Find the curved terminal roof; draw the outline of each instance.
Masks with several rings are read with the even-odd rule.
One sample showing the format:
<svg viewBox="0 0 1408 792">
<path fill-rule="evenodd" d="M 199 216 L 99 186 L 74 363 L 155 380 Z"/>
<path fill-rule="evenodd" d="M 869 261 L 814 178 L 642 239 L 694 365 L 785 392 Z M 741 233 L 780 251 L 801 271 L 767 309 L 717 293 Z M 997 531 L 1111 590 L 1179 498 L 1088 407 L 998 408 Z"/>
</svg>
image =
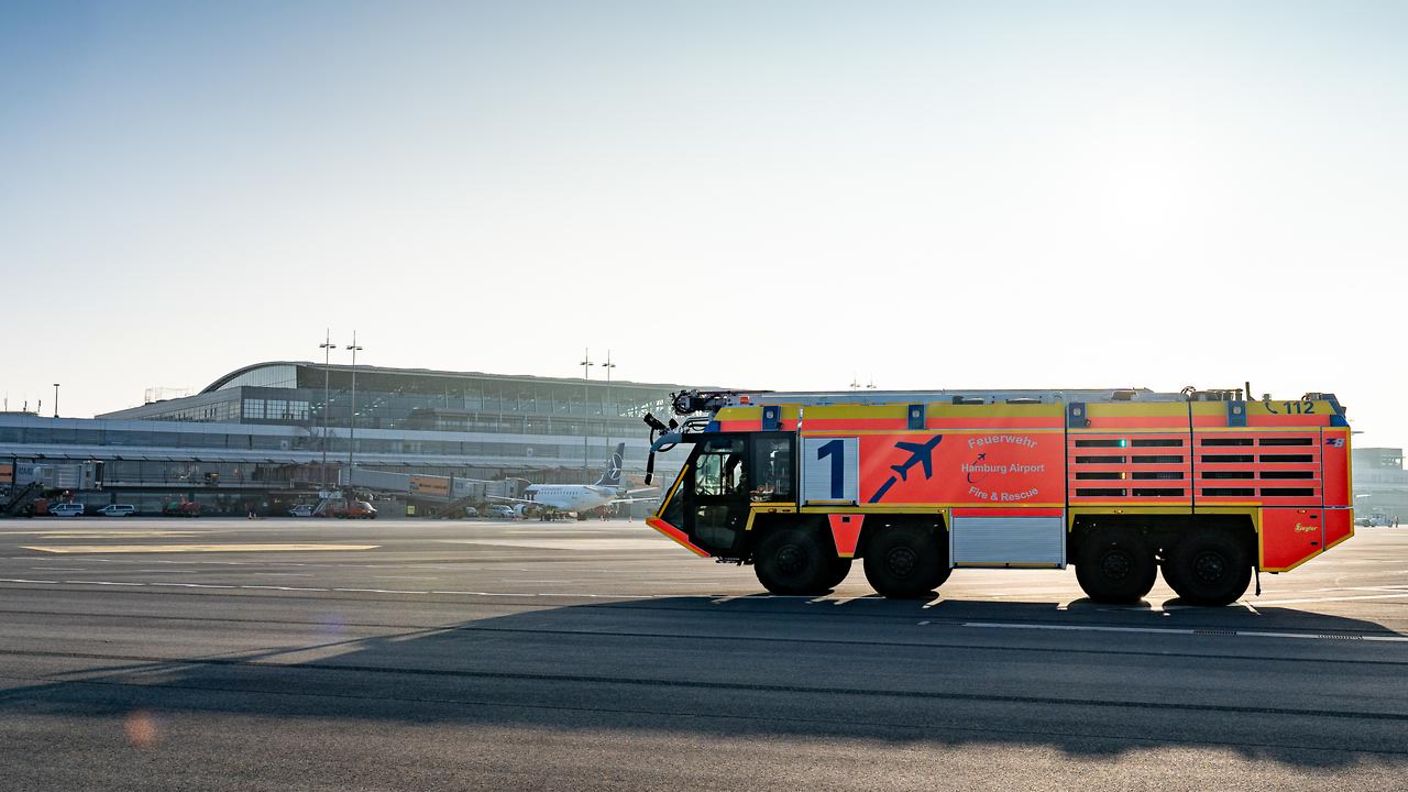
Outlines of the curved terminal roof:
<svg viewBox="0 0 1408 792">
<path fill-rule="evenodd" d="M 245 366 L 223 375 L 199 392 L 203 394 L 239 386 L 296 387 L 300 377 L 322 376 L 325 368 L 323 364 L 306 361 L 266 361 Z M 550 385 L 582 385 L 583 380 L 579 378 L 562 378 L 527 375 L 509 375 L 480 372 L 463 372 L 417 368 L 403 368 L 357 365 L 355 371 L 360 376 L 372 374 L 384 377 L 403 377 L 408 381 L 430 378 L 487 380 L 499 382 L 517 382 Z M 677 384 L 635 382 L 626 380 L 612 380 L 612 387 L 646 387 L 670 390 L 682 387 Z M 355 369 L 351 365 L 333 363 L 325 367 L 335 375 L 351 373 Z M 591 384 L 604 384 L 605 380 L 590 380 Z"/>
</svg>

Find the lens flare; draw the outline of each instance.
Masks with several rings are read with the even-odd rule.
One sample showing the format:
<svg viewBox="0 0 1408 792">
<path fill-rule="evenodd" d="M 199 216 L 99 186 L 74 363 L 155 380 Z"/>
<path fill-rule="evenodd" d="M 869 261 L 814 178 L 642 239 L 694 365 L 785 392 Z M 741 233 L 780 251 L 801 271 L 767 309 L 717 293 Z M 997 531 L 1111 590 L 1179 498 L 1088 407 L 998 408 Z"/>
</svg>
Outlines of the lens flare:
<svg viewBox="0 0 1408 792">
<path fill-rule="evenodd" d="M 159 739 L 157 720 L 149 713 L 142 711 L 134 711 L 127 716 L 124 722 L 124 730 L 129 742 L 134 748 L 143 749 L 149 749 L 155 747 Z"/>
</svg>

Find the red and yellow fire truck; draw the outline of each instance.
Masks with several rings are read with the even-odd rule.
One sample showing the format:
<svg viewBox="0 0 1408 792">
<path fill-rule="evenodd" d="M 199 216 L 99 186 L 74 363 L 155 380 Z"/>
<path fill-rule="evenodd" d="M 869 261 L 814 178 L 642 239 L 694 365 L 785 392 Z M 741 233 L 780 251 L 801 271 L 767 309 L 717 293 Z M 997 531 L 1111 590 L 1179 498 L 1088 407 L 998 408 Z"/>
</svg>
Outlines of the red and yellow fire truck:
<svg viewBox="0 0 1408 792">
<path fill-rule="evenodd" d="M 1150 592 L 1158 572 L 1183 601 L 1211 606 L 1233 602 L 1247 591 L 1253 572 L 1289 571 L 1354 534 L 1350 479 L 1350 432 L 1343 408 L 1332 393 L 1309 393 L 1297 400 L 1244 400 L 1242 389 L 1171 393 L 1129 390 L 776 393 L 689 391 L 676 394 L 669 424 L 651 416 L 651 470 L 656 454 L 682 444 L 692 450 L 649 525 L 700 556 L 753 565 L 763 587 L 778 594 L 818 594 L 839 585 L 859 557 L 870 586 L 886 597 L 919 597 L 935 589 L 957 568 L 1063 568 L 1073 563 L 1082 589 L 1095 601 L 1135 602 Z"/>
</svg>

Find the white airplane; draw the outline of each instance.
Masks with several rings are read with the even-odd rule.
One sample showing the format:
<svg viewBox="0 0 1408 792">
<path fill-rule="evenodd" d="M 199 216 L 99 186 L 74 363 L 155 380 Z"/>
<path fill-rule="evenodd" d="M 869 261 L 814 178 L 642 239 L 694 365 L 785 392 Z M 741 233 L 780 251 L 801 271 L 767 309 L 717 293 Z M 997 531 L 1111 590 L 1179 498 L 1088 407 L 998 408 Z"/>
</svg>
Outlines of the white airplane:
<svg viewBox="0 0 1408 792">
<path fill-rule="evenodd" d="M 658 500 L 659 496 L 635 497 L 641 493 L 658 492 L 658 488 L 652 487 L 628 490 L 620 486 L 625 443 L 619 443 L 598 480 L 595 484 L 534 484 L 524 489 L 524 498 L 513 498 L 502 496 L 490 496 L 491 500 L 511 502 L 516 504 L 515 509 L 520 511 L 529 506 L 537 506 L 563 512 L 575 512 L 580 516 L 592 510 L 611 504 Z"/>
</svg>

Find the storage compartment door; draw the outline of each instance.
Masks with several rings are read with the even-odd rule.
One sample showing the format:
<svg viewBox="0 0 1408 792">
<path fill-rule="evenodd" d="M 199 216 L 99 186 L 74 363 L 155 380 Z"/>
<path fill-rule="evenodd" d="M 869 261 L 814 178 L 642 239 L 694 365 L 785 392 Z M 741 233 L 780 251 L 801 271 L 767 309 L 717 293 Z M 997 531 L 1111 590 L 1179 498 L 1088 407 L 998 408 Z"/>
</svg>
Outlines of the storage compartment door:
<svg viewBox="0 0 1408 792">
<path fill-rule="evenodd" d="M 1061 568 L 1065 567 L 1066 521 L 1063 509 L 978 509 L 954 509 L 950 534 L 950 556 L 952 565 L 960 567 L 1006 567 Z"/>
<path fill-rule="evenodd" d="M 1260 525 L 1260 559 L 1262 571 L 1276 572 L 1289 570 L 1322 552 L 1324 539 L 1321 509 L 1305 508 L 1267 508 L 1261 510 Z"/>
</svg>

